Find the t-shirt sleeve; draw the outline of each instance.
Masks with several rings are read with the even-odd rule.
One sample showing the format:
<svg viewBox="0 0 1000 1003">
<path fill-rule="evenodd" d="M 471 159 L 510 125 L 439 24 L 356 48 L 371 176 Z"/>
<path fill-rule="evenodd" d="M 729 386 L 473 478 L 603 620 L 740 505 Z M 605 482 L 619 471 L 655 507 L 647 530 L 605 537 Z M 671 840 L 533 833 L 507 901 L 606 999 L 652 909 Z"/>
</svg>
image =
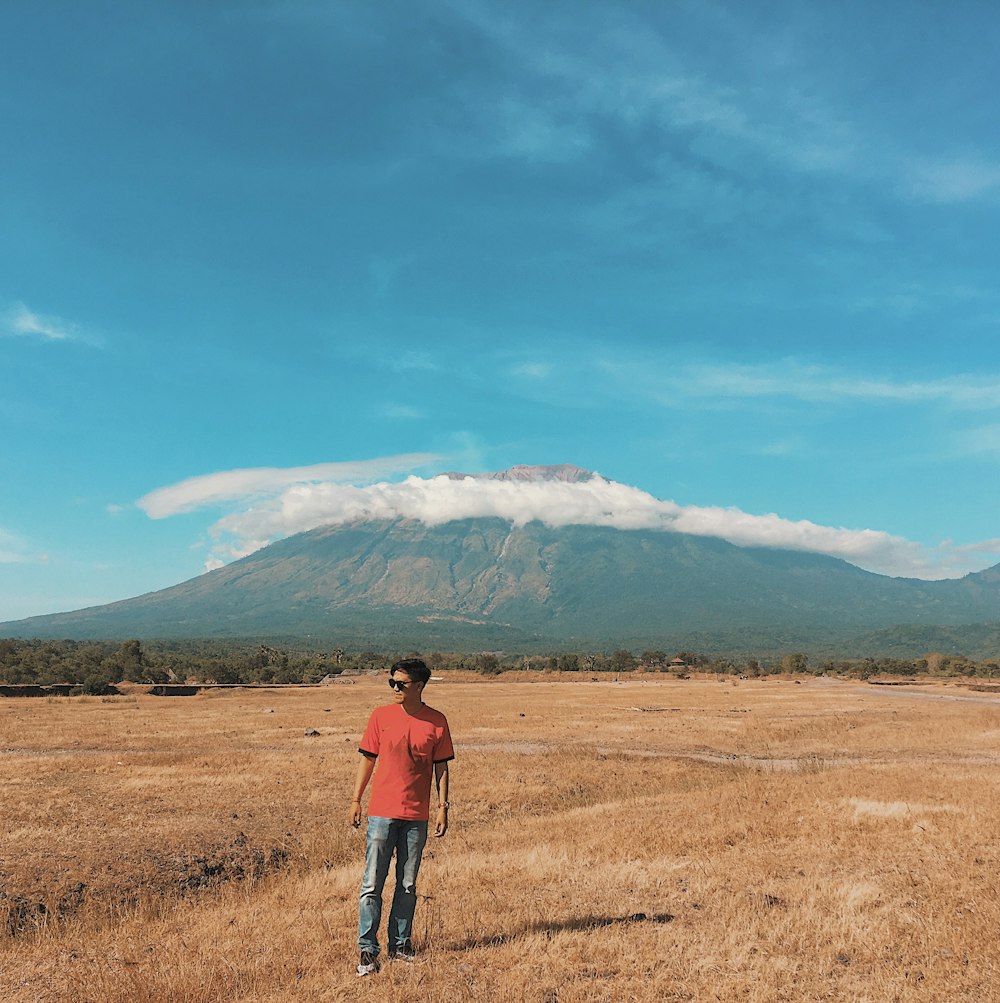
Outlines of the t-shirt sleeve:
<svg viewBox="0 0 1000 1003">
<path fill-rule="evenodd" d="M 359 752 L 371 758 L 375 758 L 379 755 L 380 747 L 379 729 L 377 723 L 376 712 L 373 711 L 370 717 L 359 747 Z"/>
<path fill-rule="evenodd" d="M 445 718 L 442 730 L 434 749 L 433 760 L 435 764 L 447 762 L 455 758 L 455 755 L 450 734 L 450 730 L 446 719 Z"/>
</svg>

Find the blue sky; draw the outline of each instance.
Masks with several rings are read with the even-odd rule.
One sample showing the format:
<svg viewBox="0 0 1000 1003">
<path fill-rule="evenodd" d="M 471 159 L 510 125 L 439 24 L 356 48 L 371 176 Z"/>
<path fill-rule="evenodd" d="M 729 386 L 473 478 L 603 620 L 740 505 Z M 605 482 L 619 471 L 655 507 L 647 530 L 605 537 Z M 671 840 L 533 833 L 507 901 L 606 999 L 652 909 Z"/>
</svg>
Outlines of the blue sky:
<svg viewBox="0 0 1000 1003">
<path fill-rule="evenodd" d="M 727 510 L 837 530 L 872 530 L 900 543 L 892 560 L 867 564 L 888 573 L 958 574 L 1000 562 L 996 493 L 1000 448 L 1000 164 L 995 47 L 1000 11 L 988 3 L 721 3 L 231 2 L 67 3 L 36 0 L 2 5 L 0 221 L 0 620 L 79 607 L 167 587 L 259 542 L 250 515 L 333 483 L 348 487 L 529 464 L 574 463 L 692 512 Z M 156 508 L 139 501 L 200 477 L 186 503 Z M 228 555 L 218 544 L 227 520 L 244 520 Z"/>
</svg>

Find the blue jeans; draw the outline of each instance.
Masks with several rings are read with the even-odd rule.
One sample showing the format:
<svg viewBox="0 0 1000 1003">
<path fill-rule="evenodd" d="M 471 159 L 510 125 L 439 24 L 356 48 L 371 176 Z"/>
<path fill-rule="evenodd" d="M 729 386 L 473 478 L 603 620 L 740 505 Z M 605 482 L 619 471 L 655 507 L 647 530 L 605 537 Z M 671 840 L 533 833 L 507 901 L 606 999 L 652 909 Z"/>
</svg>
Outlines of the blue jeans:
<svg viewBox="0 0 1000 1003">
<path fill-rule="evenodd" d="M 400 948 L 410 941 L 416 901 L 415 884 L 423 850 L 427 837 L 428 822 L 369 816 L 367 829 L 365 867 L 360 896 L 358 941 L 359 949 L 377 955 L 379 951 L 378 934 L 382 909 L 382 893 L 392 855 L 396 854 L 396 883 L 390 914 L 387 937 L 390 951 Z"/>
</svg>

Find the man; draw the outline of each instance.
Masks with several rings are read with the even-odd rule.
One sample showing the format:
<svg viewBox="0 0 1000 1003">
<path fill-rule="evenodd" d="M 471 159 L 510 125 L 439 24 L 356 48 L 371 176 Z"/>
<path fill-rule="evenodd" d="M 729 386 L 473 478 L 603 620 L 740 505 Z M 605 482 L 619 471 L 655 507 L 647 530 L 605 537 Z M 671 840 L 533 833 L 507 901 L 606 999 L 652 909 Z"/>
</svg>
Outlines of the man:
<svg viewBox="0 0 1000 1003">
<path fill-rule="evenodd" d="M 428 830 L 432 774 L 437 794 L 435 837 L 444 837 L 448 827 L 449 762 L 455 757 L 446 716 L 422 703 L 422 694 L 431 672 L 421 659 L 408 658 L 391 665 L 389 683 L 393 691 L 393 702 L 373 710 L 359 748 L 360 756 L 349 820 L 356 829 L 362 818 L 361 799 L 374 770 L 375 774 L 369 805 L 364 876 L 360 896 L 358 941 L 360 953 L 359 977 L 379 971 L 378 931 L 381 918 L 383 888 L 393 852 L 396 857 L 396 882 L 387 931 L 389 957 L 412 961 L 414 957 L 411 937 L 416 898 L 416 879 Z"/>
</svg>

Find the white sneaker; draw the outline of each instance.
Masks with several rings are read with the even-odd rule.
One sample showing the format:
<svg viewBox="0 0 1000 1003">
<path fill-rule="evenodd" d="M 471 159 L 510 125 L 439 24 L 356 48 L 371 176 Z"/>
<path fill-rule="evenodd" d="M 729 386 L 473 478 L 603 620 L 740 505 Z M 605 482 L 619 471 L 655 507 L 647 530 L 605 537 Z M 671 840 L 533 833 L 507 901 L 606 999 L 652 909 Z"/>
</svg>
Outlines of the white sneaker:
<svg viewBox="0 0 1000 1003">
<path fill-rule="evenodd" d="M 368 951 L 362 951 L 360 957 L 360 961 L 357 967 L 357 976 L 362 977 L 377 973 L 379 969 L 379 963 L 376 955 Z"/>
</svg>

